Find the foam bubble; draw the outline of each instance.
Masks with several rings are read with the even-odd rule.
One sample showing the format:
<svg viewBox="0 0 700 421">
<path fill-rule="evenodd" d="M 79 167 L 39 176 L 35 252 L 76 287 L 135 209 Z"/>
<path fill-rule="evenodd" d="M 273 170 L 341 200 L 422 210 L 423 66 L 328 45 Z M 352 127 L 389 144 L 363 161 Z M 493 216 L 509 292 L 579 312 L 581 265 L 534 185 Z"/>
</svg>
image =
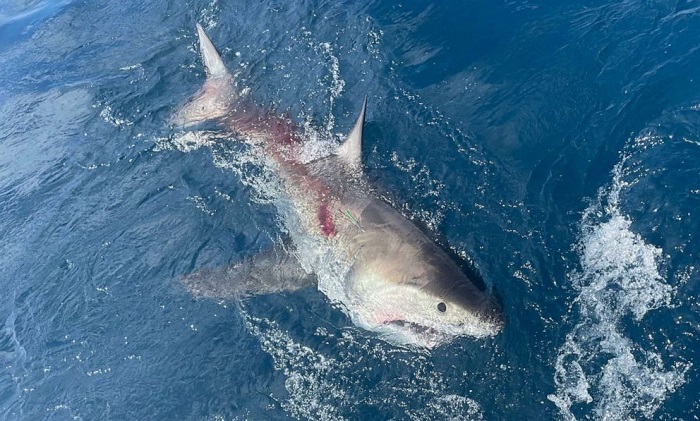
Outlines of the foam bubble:
<svg viewBox="0 0 700 421">
<path fill-rule="evenodd" d="M 184 153 L 192 152 L 202 147 L 212 146 L 216 141 L 219 138 L 216 133 L 204 131 L 183 131 L 185 132 L 178 133 L 171 137 L 159 138 L 155 140 L 154 152 L 176 149 Z"/>
<path fill-rule="evenodd" d="M 100 112 L 100 117 L 106 122 L 116 128 L 121 128 L 127 126 L 131 126 L 135 123 L 125 118 L 121 117 L 113 110 L 111 106 L 105 105 Z"/>
<path fill-rule="evenodd" d="M 334 341 L 345 357 L 340 359 L 325 355 L 297 342 L 279 328 L 275 322 L 264 318 L 257 318 L 244 313 L 248 329 L 260 340 L 262 349 L 272 357 L 275 369 L 283 373 L 286 378 L 284 384 L 288 396 L 274 396 L 289 415 L 299 419 L 334 419 L 357 418 L 361 416 L 357 411 L 358 402 L 410 420 L 483 419 L 482 410 L 478 402 L 470 398 L 447 392 L 447 381 L 435 370 L 428 356 L 394 348 L 386 349 L 378 342 L 356 336 L 354 330 L 349 329 L 336 336 L 322 329 L 315 332 L 327 341 Z M 378 384 L 375 389 L 387 388 L 392 392 L 388 394 L 366 389 L 362 385 L 377 367 L 384 367 L 388 361 L 398 365 L 403 375 L 390 379 L 391 384 Z M 353 355 L 362 356 L 353 359 Z M 405 413 L 397 415 L 403 409 Z"/>
<path fill-rule="evenodd" d="M 341 73 L 339 53 L 334 48 L 333 43 L 316 40 L 315 34 L 303 27 L 301 33 L 297 36 L 292 37 L 296 43 L 308 47 L 307 53 L 312 52 L 317 55 L 318 65 L 325 67 L 327 69 L 327 73 L 316 80 L 321 87 L 321 92 L 327 96 L 328 111 L 323 127 L 319 128 L 328 136 L 332 133 L 335 128 L 336 118 L 334 113 L 336 104 L 338 100 L 344 92 L 346 83 Z"/>
<path fill-rule="evenodd" d="M 299 154 L 301 162 L 307 163 L 329 156 L 334 152 L 338 144 L 328 131 L 316 129 L 311 120 L 307 118 L 303 121 L 302 128 L 304 141 Z"/>
<path fill-rule="evenodd" d="M 220 13 L 219 0 L 211 0 L 205 8 L 200 11 L 200 18 L 199 20 L 207 31 L 211 31 L 218 23 L 216 18 Z"/>
<path fill-rule="evenodd" d="M 652 417 L 669 395 L 685 382 L 684 376 L 689 366 L 677 363 L 668 368 L 658 353 L 646 350 L 626 335 L 621 323 L 629 316 L 639 323 L 649 311 L 671 304 L 674 288 L 666 283 L 659 270 L 663 254 L 661 249 L 648 243 L 631 229 L 632 221 L 620 209 L 620 197 L 634 181 L 626 181 L 638 170 L 626 166 L 629 155 L 625 154 L 613 170 L 613 179 L 610 187 L 599 192 L 598 200 L 584 212 L 580 239 L 577 245 L 580 259 L 580 270 L 570 273 L 570 279 L 578 294 L 574 302 L 580 320 L 566 336 L 565 343 L 559 350 L 555 366 L 556 393 L 547 397 L 558 407 L 564 419 L 576 419 L 573 406 L 593 413 L 596 419 L 627 419 L 639 416 Z M 647 147 L 658 143 L 658 139 L 637 138 L 632 147 Z"/>
</svg>

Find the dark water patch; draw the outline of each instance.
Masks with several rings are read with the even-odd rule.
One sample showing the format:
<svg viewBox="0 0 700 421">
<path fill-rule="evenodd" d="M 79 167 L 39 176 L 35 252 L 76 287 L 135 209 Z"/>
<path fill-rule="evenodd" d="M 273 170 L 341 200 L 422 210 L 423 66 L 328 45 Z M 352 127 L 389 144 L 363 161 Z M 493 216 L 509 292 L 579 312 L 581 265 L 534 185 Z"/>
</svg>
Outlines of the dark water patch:
<svg viewBox="0 0 700 421">
<path fill-rule="evenodd" d="M 0 11 L 0 53 L 15 43 L 32 36 L 39 26 L 47 20 L 61 12 L 73 2 L 69 0 L 55 2 L 47 1 L 26 5 L 30 8 L 23 9 L 20 5 L 9 2 Z"/>
</svg>

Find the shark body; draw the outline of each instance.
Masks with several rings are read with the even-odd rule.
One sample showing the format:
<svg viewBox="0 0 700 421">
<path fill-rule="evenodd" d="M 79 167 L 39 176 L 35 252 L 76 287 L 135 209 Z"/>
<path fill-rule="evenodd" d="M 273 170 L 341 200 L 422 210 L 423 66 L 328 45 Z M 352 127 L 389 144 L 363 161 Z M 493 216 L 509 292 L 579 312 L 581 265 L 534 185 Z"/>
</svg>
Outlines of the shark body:
<svg viewBox="0 0 700 421">
<path fill-rule="evenodd" d="M 499 305 L 461 270 L 456 261 L 412 223 L 386 203 L 374 196 L 362 168 L 363 129 L 366 111 L 366 98 L 356 123 L 346 140 L 329 156 L 306 164 L 300 157 L 302 140 L 288 119 L 258 111 L 234 90 L 234 81 L 218 53 L 201 26 L 197 25 L 200 47 L 207 74 L 205 84 L 173 117 L 173 124 L 188 127 L 205 121 L 216 120 L 224 128 L 258 146 L 279 178 L 297 223 L 289 229 L 292 244 L 281 247 L 222 271 L 206 271 L 185 278 L 185 283 L 195 295 L 222 298 L 245 295 L 251 291 L 272 292 L 305 286 L 314 282 L 312 272 L 319 272 L 320 266 L 328 263 L 329 256 L 339 269 L 327 279 L 318 281 L 318 288 L 334 301 L 338 302 L 356 325 L 379 334 L 391 343 L 430 348 L 460 336 L 484 337 L 498 334 L 506 323 Z"/>
</svg>

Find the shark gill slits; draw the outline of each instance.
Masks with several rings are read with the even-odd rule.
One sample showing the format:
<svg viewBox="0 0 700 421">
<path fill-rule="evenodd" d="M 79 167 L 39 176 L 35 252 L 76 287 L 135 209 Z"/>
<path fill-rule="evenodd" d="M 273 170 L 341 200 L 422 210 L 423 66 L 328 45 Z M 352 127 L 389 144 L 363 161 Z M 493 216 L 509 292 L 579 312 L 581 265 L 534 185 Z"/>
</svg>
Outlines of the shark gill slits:
<svg viewBox="0 0 700 421">
<path fill-rule="evenodd" d="M 446 304 L 444 302 L 440 302 L 437 306 L 438 311 L 442 312 L 442 313 L 446 312 L 447 308 Z"/>
</svg>

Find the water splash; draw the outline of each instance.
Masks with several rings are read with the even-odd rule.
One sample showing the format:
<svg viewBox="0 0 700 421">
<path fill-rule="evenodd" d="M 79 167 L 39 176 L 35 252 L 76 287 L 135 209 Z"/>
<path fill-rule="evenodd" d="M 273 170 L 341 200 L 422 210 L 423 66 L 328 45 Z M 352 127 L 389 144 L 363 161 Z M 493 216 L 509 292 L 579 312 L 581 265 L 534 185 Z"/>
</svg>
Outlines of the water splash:
<svg viewBox="0 0 700 421">
<path fill-rule="evenodd" d="M 322 328 L 317 329 L 316 335 L 333 344 L 335 349 L 342 349 L 341 358 L 330 357 L 297 342 L 287 333 L 280 329 L 274 321 L 245 314 L 248 330 L 260 340 L 262 349 L 272 357 L 275 369 L 283 373 L 286 378 L 284 384 L 288 396 L 273 396 L 287 413 L 296 419 L 332 419 L 361 418 L 362 414 L 357 412 L 359 405 L 382 409 L 382 413 L 393 413 L 399 418 L 414 420 L 443 420 L 447 419 L 474 420 L 483 419 L 482 410 L 478 402 L 470 398 L 447 392 L 447 380 L 434 370 L 427 355 L 413 353 L 407 350 L 386 347 L 381 343 L 356 334 L 353 329 L 344 330 L 337 336 Z M 375 373 L 389 363 L 398 366 L 404 376 L 381 381 L 375 389 L 389 389 L 391 393 L 366 390 L 367 378 L 382 375 Z"/>
<path fill-rule="evenodd" d="M 666 283 L 659 270 L 663 257 L 663 251 L 647 242 L 631 229 L 632 221 L 621 209 L 620 197 L 634 182 L 633 176 L 640 170 L 626 164 L 632 153 L 625 153 L 612 171 L 613 179 L 610 187 L 601 190 L 596 201 L 584 213 L 581 226 L 581 235 L 577 247 L 580 259 L 580 270 L 570 273 L 570 279 L 578 294 L 573 305 L 580 314 L 579 321 L 566 336 L 565 343 L 559 350 L 555 366 L 556 393 L 548 396 L 567 420 L 576 419 L 574 406 L 580 405 L 592 411 L 592 419 L 628 419 L 640 416 L 651 417 L 669 396 L 685 382 L 684 376 L 690 365 L 681 363 L 665 364 L 658 353 L 646 349 L 626 336 L 621 323 L 630 315 L 638 324 L 649 311 L 671 305 L 675 288 Z M 659 142 L 658 138 L 641 137 L 634 142 L 633 149 L 640 145 L 644 148 Z"/>
</svg>

